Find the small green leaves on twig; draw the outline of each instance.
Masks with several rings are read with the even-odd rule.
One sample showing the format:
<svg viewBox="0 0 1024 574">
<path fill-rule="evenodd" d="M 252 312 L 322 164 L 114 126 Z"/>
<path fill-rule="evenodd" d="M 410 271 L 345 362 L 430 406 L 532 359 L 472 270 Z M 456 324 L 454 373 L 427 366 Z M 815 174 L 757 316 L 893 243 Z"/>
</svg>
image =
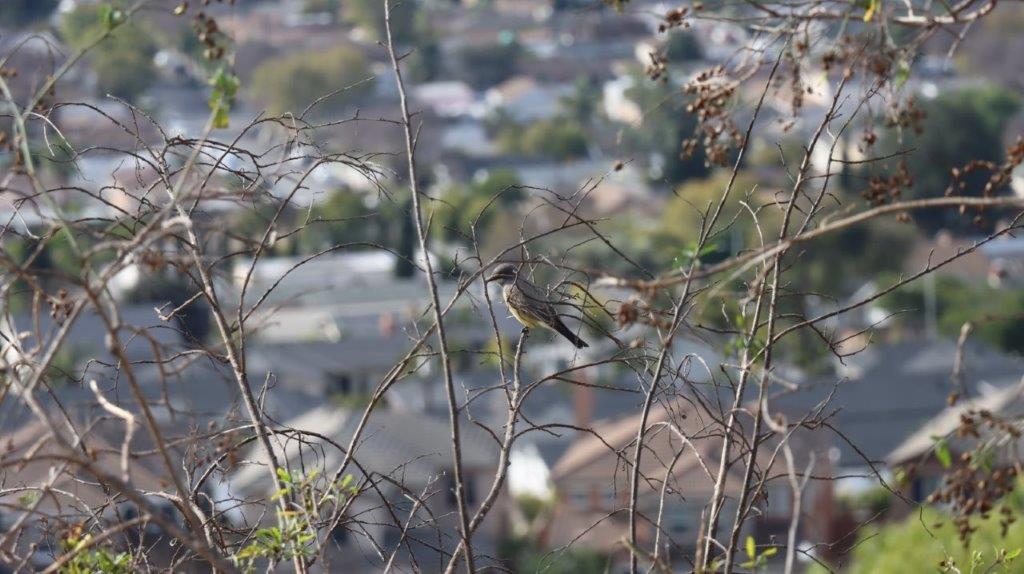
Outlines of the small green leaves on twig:
<svg viewBox="0 0 1024 574">
<path fill-rule="evenodd" d="M 120 8 L 107 4 L 105 4 L 100 7 L 99 12 L 100 20 L 108 30 L 112 30 L 123 24 L 127 21 L 128 15 L 126 11 Z"/>
<path fill-rule="evenodd" d="M 213 127 L 219 129 L 227 128 L 229 124 L 229 113 L 240 86 L 238 77 L 220 67 L 208 83 L 213 87 L 208 103 L 213 115 Z"/>
<path fill-rule="evenodd" d="M 764 567 L 767 563 L 767 559 L 778 553 L 778 547 L 769 547 L 758 553 L 756 543 L 752 536 L 747 536 L 745 543 L 745 550 L 748 560 L 740 565 L 744 568 L 756 569 Z"/>
<path fill-rule="evenodd" d="M 944 437 L 935 436 L 931 437 L 934 442 L 935 456 L 942 466 L 947 469 L 952 465 L 952 456 L 949 449 L 948 441 Z"/>
</svg>

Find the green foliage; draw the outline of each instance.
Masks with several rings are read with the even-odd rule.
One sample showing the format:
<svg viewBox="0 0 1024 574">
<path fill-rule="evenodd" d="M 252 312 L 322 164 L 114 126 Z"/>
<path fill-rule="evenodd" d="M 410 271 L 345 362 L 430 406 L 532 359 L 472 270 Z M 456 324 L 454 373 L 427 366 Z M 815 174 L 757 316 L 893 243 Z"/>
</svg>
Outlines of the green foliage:
<svg viewBox="0 0 1024 574">
<path fill-rule="evenodd" d="M 152 58 L 158 49 L 153 36 L 133 21 L 128 21 L 125 11 L 106 5 L 89 5 L 79 4 L 74 10 L 65 14 L 61 23 L 61 35 L 73 48 L 80 49 L 89 45 L 107 31 L 111 34 L 88 53 L 92 69 L 96 76 L 100 92 L 131 100 L 135 98 L 151 86 L 157 77 Z"/>
<path fill-rule="evenodd" d="M 41 240 L 24 237 L 11 237 L 5 238 L 5 248 L 14 262 L 24 266 L 40 247 L 40 241 L 44 242 L 41 250 L 32 260 L 28 267 L 31 272 L 41 275 L 44 281 L 50 280 L 54 274 L 62 274 L 76 278 L 82 271 L 82 261 L 76 253 L 67 235 L 62 228 L 55 228 L 48 231 Z"/>
<path fill-rule="evenodd" d="M 427 12 L 419 11 L 414 18 L 415 49 L 407 58 L 407 63 L 404 67 L 404 71 L 413 82 L 422 83 L 436 80 L 441 73 L 443 64 L 440 40 L 435 32 Z"/>
<path fill-rule="evenodd" d="M 375 40 L 382 41 L 386 38 L 384 2 L 377 0 L 346 0 L 345 5 L 347 19 L 355 25 L 364 30 Z M 414 29 L 414 23 L 417 10 L 415 0 L 400 2 L 391 2 L 391 18 L 392 36 L 398 44 L 410 44 L 415 42 Z"/>
<path fill-rule="evenodd" d="M 703 59 L 703 50 L 699 41 L 693 32 L 684 30 L 678 30 L 670 33 L 664 47 L 665 53 L 669 63 L 678 63 L 690 61 L 695 61 Z"/>
<path fill-rule="evenodd" d="M 984 284 L 974 284 L 952 277 L 938 276 L 934 278 L 939 332 L 955 339 L 964 323 L 970 321 L 975 325 L 973 337 L 1005 351 L 1024 353 L 1024 321 L 1020 321 L 1024 313 L 1024 291 L 994 289 Z M 926 286 L 923 281 L 915 281 L 879 299 L 879 306 L 889 312 L 913 310 L 919 313 L 904 313 L 894 318 L 903 325 L 917 329 L 923 325 L 924 293 Z M 886 277 L 882 284 L 887 285 L 895 281 L 896 277 Z"/>
<path fill-rule="evenodd" d="M 972 526 L 977 528 L 966 546 L 959 540 L 957 528 L 942 511 L 932 508 L 924 508 L 920 515 L 914 513 L 902 521 L 879 527 L 867 527 L 861 532 L 850 562 L 843 570 L 844 574 L 892 574 L 908 572 L 975 572 L 1011 573 L 1020 571 L 1017 559 L 1024 544 L 1024 527 L 1019 520 L 1010 525 L 1004 537 L 1001 533 L 1001 513 L 994 511 L 986 518 L 976 517 L 972 519 Z M 1012 495 L 1003 503 L 1011 506 L 1016 513 L 1021 509 L 1019 502 Z M 809 570 L 816 574 L 826 571 L 816 566 Z"/>
<path fill-rule="evenodd" d="M 515 538 L 503 541 L 500 552 L 512 572 L 523 573 L 543 572 L 547 574 L 604 574 L 610 571 L 611 563 L 610 559 L 594 551 L 572 547 L 558 552 L 547 552 L 526 538 Z"/>
<path fill-rule="evenodd" d="M 551 500 L 527 493 L 528 494 L 522 494 L 516 497 L 516 502 L 527 523 L 532 523 L 535 519 L 551 510 L 554 502 Z"/>
<path fill-rule="evenodd" d="M 766 566 L 768 559 L 778 553 L 778 547 L 770 547 L 766 548 L 762 551 L 758 550 L 755 540 L 752 536 L 747 536 L 744 547 L 747 558 L 747 560 L 739 565 L 742 567 L 757 570 Z"/>
<path fill-rule="evenodd" d="M 877 219 L 824 235 L 800 247 L 801 257 L 804 262 L 796 272 L 805 274 L 805 285 L 808 290 L 836 296 L 848 295 L 861 286 L 867 278 L 889 273 L 895 274 L 900 272 L 906 256 L 910 251 L 916 236 L 914 227 L 891 220 Z M 842 264 L 837 264 L 837 255 L 841 256 Z M 877 249 L 881 245 L 885 245 L 885 249 Z"/>
<path fill-rule="evenodd" d="M 359 100 L 372 88 L 368 82 L 358 83 L 372 76 L 363 54 L 349 46 L 339 46 L 325 51 L 315 51 L 292 54 L 269 60 L 261 64 L 253 73 L 251 93 L 254 98 L 267 106 L 270 112 L 276 114 L 290 112 L 298 114 L 317 99 L 340 89 L 347 88 L 342 92 L 334 95 L 320 103 L 316 109 L 323 112 L 336 111 Z"/>
<path fill-rule="evenodd" d="M 336 20 L 339 11 L 341 7 L 341 0 L 304 0 L 303 5 L 303 12 L 309 14 L 326 13 L 331 15 L 332 22 Z"/>
<path fill-rule="evenodd" d="M 246 545 L 230 558 L 246 572 L 254 572 L 257 560 L 268 559 L 275 563 L 299 557 L 310 558 L 315 550 L 317 509 L 322 511 L 326 502 L 337 508 L 349 498 L 358 494 L 352 475 L 347 475 L 340 480 L 330 484 L 316 471 L 305 473 L 291 472 L 284 468 L 276 468 L 276 474 L 281 488 L 270 497 L 275 501 L 286 497 L 291 503 L 287 510 L 277 510 L 278 525 L 258 529 Z"/>
<path fill-rule="evenodd" d="M 4 0 L 3 8 L 0 12 L 0 25 L 9 26 L 24 26 L 48 17 L 59 4 L 59 0 Z"/>
<path fill-rule="evenodd" d="M 478 237 L 484 235 L 498 220 L 498 216 L 503 212 L 518 205 L 526 195 L 513 172 L 506 170 L 495 170 L 487 173 L 486 177 L 468 184 L 457 184 L 445 190 L 440 200 L 432 204 L 432 219 L 437 235 L 448 241 L 462 242 L 472 238 L 472 226 L 475 220 Z"/>
<path fill-rule="evenodd" d="M 907 199 L 941 197 L 952 183 L 951 170 L 957 168 L 962 170 L 967 162 L 975 160 L 1001 162 L 1006 154 L 1002 143 L 1005 125 L 1019 108 L 1020 102 L 1017 95 L 1003 88 L 991 86 L 965 89 L 942 94 L 924 105 L 923 110 L 927 115 L 922 124 L 923 134 L 907 134 L 902 144 L 890 142 L 890 148 L 915 149 L 907 158 L 907 167 L 915 182 Z M 961 216 L 955 209 L 927 210 L 914 215 L 915 221 L 931 233 L 944 228 L 969 232 L 974 231 L 970 217 Z M 960 180 L 966 185 L 962 190 L 953 190 L 959 195 L 980 196 L 990 173 L 985 170 L 977 170 Z"/>
<path fill-rule="evenodd" d="M 660 173 L 654 179 L 673 185 L 692 179 L 706 176 L 709 172 L 701 146 L 691 155 L 683 155 L 682 142 L 693 136 L 697 125 L 694 116 L 685 110 L 685 106 L 679 100 L 673 87 L 661 82 L 652 81 L 640 73 L 634 73 L 634 86 L 627 90 L 626 96 L 640 107 L 645 115 L 642 125 L 630 129 L 625 132 L 624 142 L 631 153 L 637 155 L 649 167 L 654 165 L 653 156 L 661 157 Z"/>
<path fill-rule="evenodd" d="M 598 113 L 602 97 L 600 84 L 588 77 L 580 77 L 575 81 L 573 93 L 561 98 L 560 103 L 562 116 L 568 120 L 584 128 L 592 124 Z"/>
<path fill-rule="evenodd" d="M 938 459 L 944 469 L 949 469 L 952 464 L 952 455 L 949 449 L 948 441 L 943 437 L 934 436 L 932 438 L 934 442 L 934 450 L 936 459 Z"/>
<path fill-rule="evenodd" d="M 841 498 L 842 504 L 847 508 L 853 511 L 859 516 L 863 515 L 865 519 L 884 514 L 891 507 L 893 499 L 893 495 L 891 491 L 881 486 L 877 486 L 861 492 Z"/>
<path fill-rule="evenodd" d="M 59 571 L 63 574 L 131 574 L 134 570 L 131 563 L 131 554 L 124 552 L 115 553 L 111 550 L 102 546 L 88 547 L 92 539 L 92 534 L 83 533 L 81 527 L 75 527 L 67 537 L 61 540 L 61 549 L 66 553 L 75 553 L 74 557 L 64 564 Z"/>
<path fill-rule="evenodd" d="M 338 190 L 333 192 L 323 201 L 314 206 L 309 213 L 310 224 L 299 237 L 300 250 L 305 253 L 313 253 L 332 246 L 353 242 L 387 243 L 385 232 L 389 224 L 398 223 L 391 221 L 383 222 L 376 212 L 366 206 L 365 198 L 362 194 L 346 190 Z"/>
<path fill-rule="evenodd" d="M 654 242 L 653 249 L 656 259 L 664 265 L 685 266 L 693 256 L 702 221 L 701 213 L 714 206 L 728 184 L 728 174 L 720 173 L 706 179 L 694 179 L 678 187 L 673 197 L 668 200 L 662 209 L 662 216 L 654 232 Z M 717 229 L 722 230 L 728 224 L 730 228 L 712 236 L 699 255 L 702 264 L 713 263 L 757 241 L 752 219 L 742 202 L 747 200 L 746 194 L 753 188 L 753 180 L 740 173 L 723 209 Z M 760 220 L 766 234 L 770 234 L 773 220 L 763 213 Z M 757 206 L 756 194 L 750 201 Z"/>
<path fill-rule="evenodd" d="M 212 124 L 214 128 L 223 129 L 228 127 L 230 109 L 233 104 L 240 85 L 238 77 L 228 72 L 222 67 L 214 74 L 209 83 L 212 88 L 208 104 L 214 116 Z"/>
<path fill-rule="evenodd" d="M 583 131 L 578 123 L 567 119 L 554 119 L 535 122 L 522 131 L 518 126 L 507 126 L 498 135 L 498 146 L 505 154 L 517 154 L 529 156 L 541 156 L 558 160 L 565 160 L 584 156 L 587 151 L 587 142 Z"/>
<path fill-rule="evenodd" d="M 131 565 L 131 555 L 125 552 L 114 553 L 105 549 L 94 549 L 82 552 L 78 554 L 60 570 L 62 574 L 130 574 L 134 571 Z"/>
</svg>

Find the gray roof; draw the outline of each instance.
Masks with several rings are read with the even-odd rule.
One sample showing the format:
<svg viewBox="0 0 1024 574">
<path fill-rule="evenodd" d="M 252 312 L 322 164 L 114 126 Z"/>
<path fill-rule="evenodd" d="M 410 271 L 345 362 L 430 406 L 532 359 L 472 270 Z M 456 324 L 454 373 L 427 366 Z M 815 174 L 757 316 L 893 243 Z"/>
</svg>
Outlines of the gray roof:
<svg viewBox="0 0 1024 574">
<path fill-rule="evenodd" d="M 797 391 L 777 397 L 773 402 L 774 408 L 790 413 L 790 418 L 797 417 L 818 405 L 835 389 L 835 394 L 822 413 L 849 441 L 837 436 L 833 441 L 840 451 L 840 466 L 861 466 L 865 463 L 857 448 L 871 461 L 881 461 L 904 440 L 946 407 L 948 395 L 954 390 L 951 379 L 956 351 L 956 342 L 948 340 L 913 340 L 894 343 L 872 345 L 860 354 L 847 358 L 846 377 L 823 377 L 800 385 Z M 1017 382 L 1024 373 L 1024 361 L 981 345 L 969 344 L 965 347 L 963 379 L 971 390 L 985 384 L 1001 388 Z M 833 432 L 826 428 L 820 428 L 818 432 Z"/>
<path fill-rule="evenodd" d="M 361 476 L 360 469 L 389 476 L 414 490 L 420 489 L 434 476 L 453 469 L 449 422 L 443 418 L 381 407 L 372 413 L 354 455 L 355 464 L 351 465 L 349 472 L 355 476 Z M 363 410 L 325 404 L 287 421 L 284 427 L 319 433 L 327 437 L 343 447 L 348 447 Z M 332 473 L 340 464 L 344 456 L 337 448 L 315 437 L 307 436 L 303 445 L 295 440 L 282 438 L 275 440 L 275 450 L 292 468 L 317 469 Z M 246 458 L 255 463 L 241 465 L 229 478 L 232 491 L 243 496 L 261 496 L 273 489 L 266 468 L 266 458 L 259 448 L 253 447 Z M 463 419 L 462 432 L 462 457 L 464 468 L 471 470 L 492 470 L 497 461 L 497 450 L 484 433 Z"/>
<path fill-rule="evenodd" d="M 947 437 L 949 449 L 956 453 L 963 452 L 981 440 L 977 438 L 954 436 L 955 431 L 961 426 L 961 416 L 972 411 L 976 412 L 986 410 L 999 416 L 1017 419 L 1024 413 L 1024 382 L 993 390 L 975 398 L 961 401 L 955 405 L 947 408 L 928 421 L 893 450 L 887 457 L 887 462 L 892 465 L 902 464 L 930 453 L 936 447 L 936 437 Z M 982 426 L 979 430 L 985 435 L 989 434 L 986 428 Z"/>
<path fill-rule="evenodd" d="M 165 350 L 185 348 L 185 338 L 176 321 L 163 321 L 157 314 L 155 304 L 121 305 L 119 309 L 121 322 L 125 329 L 145 330 L 147 337 L 133 335 L 129 330 L 121 330 L 120 336 L 129 360 L 135 361 L 153 358 L 153 350 L 149 340 L 151 338 Z M 105 344 L 107 330 L 100 316 L 91 306 L 81 314 L 72 326 L 64 341 L 63 348 L 72 353 L 79 365 L 91 359 L 112 363 L 113 359 Z M 29 313 L 20 313 L 14 317 L 13 324 L 4 326 L 5 330 L 28 332 L 28 337 L 22 340 L 22 345 L 28 349 L 37 344 L 36 319 Z M 44 344 L 50 340 L 61 327 L 44 309 L 38 316 L 38 328 Z"/>
</svg>

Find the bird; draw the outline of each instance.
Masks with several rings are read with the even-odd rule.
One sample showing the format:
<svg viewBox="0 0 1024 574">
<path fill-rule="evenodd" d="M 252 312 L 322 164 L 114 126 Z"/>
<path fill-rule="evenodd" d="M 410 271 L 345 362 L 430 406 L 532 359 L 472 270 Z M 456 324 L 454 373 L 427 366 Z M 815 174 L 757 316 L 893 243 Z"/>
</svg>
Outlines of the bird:
<svg viewBox="0 0 1024 574">
<path fill-rule="evenodd" d="M 547 328 L 561 335 L 571 342 L 576 348 L 580 349 L 590 346 L 565 325 L 552 303 L 548 301 L 545 293 L 520 275 L 516 266 L 512 264 L 501 264 L 486 278 L 486 282 L 498 282 L 502 287 L 502 296 L 512 316 L 524 326 L 524 330 L 537 327 Z"/>
</svg>

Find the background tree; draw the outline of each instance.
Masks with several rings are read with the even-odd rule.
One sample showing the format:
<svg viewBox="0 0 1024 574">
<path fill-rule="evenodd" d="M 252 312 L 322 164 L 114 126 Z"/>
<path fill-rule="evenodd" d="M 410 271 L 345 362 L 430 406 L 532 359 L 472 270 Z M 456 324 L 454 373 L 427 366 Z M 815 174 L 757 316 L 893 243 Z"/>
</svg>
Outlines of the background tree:
<svg viewBox="0 0 1024 574">
<path fill-rule="evenodd" d="M 498 146 L 504 153 L 540 157 L 556 160 L 567 160 L 584 156 L 587 151 L 587 139 L 580 125 L 569 119 L 556 118 L 556 119 L 537 121 L 524 129 L 515 125 L 507 125 L 498 133 Z"/>
<path fill-rule="evenodd" d="M 438 236 L 449 242 L 467 244 L 472 237 L 472 224 L 476 222 L 476 230 L 479 237 L 484 238 L 489 235 L 492 227 L 499 221 L 502 214 L 514 209 L 525 199 L 525 192 L 518 187 L 520 183 L 512 171 L 499 169 L 487 172 L 485 176 L 466 184 L 456 184 L 444 190 L 439 200 L 432 204 L 432 216 L 438 228 Z M 484 209 L 493 201 L 498 209 Z"/>
<path fill-rule="evenodd" d="M 356 103 L 372 89 L 371 82 L 363 82 L 372 76 L 364 56 L 358 50 L 345 46 L 339 46 L 328 50 L 296 53 L 265 61 L 254 71 L 249 90 L 253 97 L 265 105 L 274 113 L 292 112 L 298 114 L 311 103 L 310 95 L 324 96 L 341 88 L 348 88 L 323 101 L 315 111 L 323 112 L 339 110 Z"/>
<path fill-rule="evenodd" d="M 951 174 L 953 169 L 964 170 L 971 161 L 1001 163 L 1005 157 L 1004 134 L 1007 123 L 1019 108 L 1019 97 L 1006 89 L 993 86 L 960 90 L 941 94 L 922 105 L 922 111 L 926 114 L 921 126 L 922 131 L 919 135 L 912 130 L 903 130 L 903 142 L 893 142 L 890 148 L 916 150 L 906 158 L 907 168 L 914 182 L 909 194 L 912 198 L 939 197 L 954 183 Z M 931 234 L 943 228 L 961 232 L 979 231 L 979 228 L 953 210 L 938 210 L 915 215 L 915 221 Z M 957 195 L 980 196 L 991 172 L 984 169 L 977 169 L 960 178 L 964 188 L 953 190 Z"/>
<path fill-rule="evenodd" d="M 153 62 L 157 47 L 152 35 L 141 27 L 140 23 L 134 18 L 117 27 L 107 39 L 91 51 L 89 56 L 97 81 L 97 88 L 101 95 L 109 94 L 128 100 L 134 100 L 151 86 L 157 77 Z M 78 4 L 75 9 L 63 15 L 60 31 L 65 40 L 74 48 L 82 48 L 100 36 L 108 24 L 103 20 L 108 7 L 97 5 Z"/>
<path fill-rule="evenodd" d="M 373 0 L 350 0 L 345 2 L 344 10 L 347 20 L 363 30 L 376 40 L 381 41 L 385 38 L 384 19 L 384 3 Z M 408 0 L 399 4 L 395 4 L 391 14 L 392 35 L 396 42 L 406 46 L 415 42 L 415 24 L 417 8 L 417 0 Z"/>
<path fill-rule="evenodd" d="M 695 117 L 686 111 L 675 96 L 675 89 L 666 83 L 649 81 L 644 77 L 637 75 L 631 88 L 627 90 L 626 96 L 637 105 L 644 114 L 641 126 L 627 131 L 624 138 L 629 153 L 635 156 L 652 170 L 652 179 L 672 185 L 681 184 L 689 179 L 703 177 L 709 173 L 703 152 L 699 147 L 692 153 L 684 153 L 682 142 L 692 136 L 697 125 Z"/>
<path fill-rule="evenodd" d="M 694 32 L 685 30 L 677 30 L 670 33 L 664 45 L 665 55 L 670 63 L 676 63 L 700 61 L 704 56 L 703 48 Z"/>
<path fill-rule="evenodd" d="M 522 50 L 518 42 L 512 41 L 505 43 L 499 43 L 464 47 L 457 52 L 456 59 L 461 72 L 461 76 L 470 84 L 477 89 L 485 89 L 493 86 L 507 79 L 516 73 L 516 64 L 521 55 Z"/>
</svg>

